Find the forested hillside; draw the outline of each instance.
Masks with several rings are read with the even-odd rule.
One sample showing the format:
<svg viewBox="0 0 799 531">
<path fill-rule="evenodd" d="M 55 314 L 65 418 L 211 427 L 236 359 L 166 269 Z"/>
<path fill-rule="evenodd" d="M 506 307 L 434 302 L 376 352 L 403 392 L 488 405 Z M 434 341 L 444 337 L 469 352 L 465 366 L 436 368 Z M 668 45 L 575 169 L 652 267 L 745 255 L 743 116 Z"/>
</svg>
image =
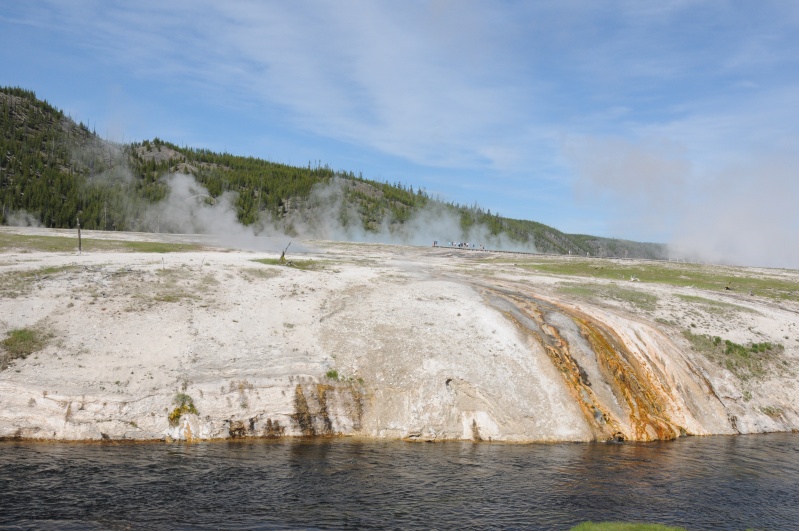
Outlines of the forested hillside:
<svg viewBox="0 0 799 531">
<path fill-rule="evenodd" d="M 0 88 L 0 220 L 4 224 L 31 224 L 62 228 L 74 227 L 79 220 L 83 228 L 103 230 L 170 230 L 151 218 L 152 206 L 162 204 L 170 194 L 169 176 L 176 173 L 192 175 L 208 191 L 196 195 L 196 199 L 210 205 L 221 204 L 223 196 L 230 203 L 240 224 L 260 230 L 267 226 L 286 233 L 313 237 L 325 235 L 314 228 L 335 225 L 348 234 L 400 234 L 420 218 L 455 221 L 441 225 L 417 223 L 426 227 L 425 240 L 467 240 L 471 235 L 492 236 L 512 246 L 535 248 L 538 252 L 662 258 L 666 251 L 663 245 L 566 234 L 538 222 L 505 218 L 475 205 L 465 206 L 437 201 L 423 190 L 398 183 L 377 182 L 348 171 L 335 171 L 319 164 L 301 167 L 176 145 L 157 139 L 122 145 L 103 140 L 82 123 L 77 123 L 47 102 L 37 99 L 34 92 L 18 88 Z"/>
</svg>

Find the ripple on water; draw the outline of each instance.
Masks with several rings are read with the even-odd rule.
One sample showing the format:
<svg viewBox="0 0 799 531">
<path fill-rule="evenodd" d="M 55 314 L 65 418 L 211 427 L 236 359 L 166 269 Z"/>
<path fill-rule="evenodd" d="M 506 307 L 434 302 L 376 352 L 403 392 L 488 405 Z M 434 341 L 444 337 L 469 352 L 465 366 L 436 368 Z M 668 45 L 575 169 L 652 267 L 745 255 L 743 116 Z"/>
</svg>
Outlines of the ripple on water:
<svg viewBox="0 0 799 531">
<path fill-rule="evenodd" d="M 457 443 L 429 444 L 341 439 L 184 444 L 91 445 L 0 442 L 0 526 L 57 529 L 168 527 L 180 526 L 216 528 L 356 528 L 371 527 L 432 528 L 565 528 L 585 520 L 653 521 L 697 529 L 736 528 L 792 528 L 799 522 L 799 435 L 779 434 L 754 436 L 686 438 L 677 441 L 640 444 L 575 444 L 529 445 Z"/>
</svg>

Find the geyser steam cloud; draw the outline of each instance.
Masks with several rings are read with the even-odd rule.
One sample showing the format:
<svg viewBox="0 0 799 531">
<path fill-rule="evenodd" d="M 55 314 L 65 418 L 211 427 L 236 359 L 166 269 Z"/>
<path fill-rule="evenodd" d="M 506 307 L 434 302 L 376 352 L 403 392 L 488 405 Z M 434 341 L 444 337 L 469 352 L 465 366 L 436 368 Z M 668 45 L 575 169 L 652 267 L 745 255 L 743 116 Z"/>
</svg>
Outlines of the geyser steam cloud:
<svg viewBox="0 0 799 531">
<path fill-rule="evenodd" d="M 263 217 L 251 227 L 242 226 L 235 217 L 235 194 L 227 193 L 216 199 L 210 197 L 206 189 L 189 175 L 173 174 L 165 179 L 171 190 L 167 199 L 157 204 L 148 206 L 139 222 L 139 230 L 174 233 L 215 235 L 223 244 L 250 249 L 264 248 L 262 237 L 279 238 L 280 244 L 288 238 L 286 232 L 301 238 L 429 246 L 434 240 L 472 242 L 493 249 L 535 251 L 532 246 L 524 246 L 507 238 L 504 234 L 493 235 L 485 225 L 475 224 L 465 231 L 461 228 L 459 215 L 440 203 L 432 201 L 425 207 L 416 211 L 402 225 L 385 218 L 375 230 L 366 230 L 360 216 L 353 206 L 345 201 L 346 188 L 351 185 L 346 179 L 337 178 L 324 185 L 316 185 L 307 199 L 303 200 L 300 208 L 293 208 L 281 218 Z"/>
<path fill-rule="evenodd" d="M 579 138 L 565 148 L 578 174 L 577 191 L 616 216 L 610 227 L 619 236 L 639 239 L 655 234 L 668 241 L 671 257 L 719 263 L 799 268 L 799 174 L 799 157 L 793 154 L 775 153 L 751 156 L 744 162 L 730 163 L 711 169 L 700 169 L 688 159 L 683 149 L 671 143 L 653 141 L 636 143 L 616 138 Z"/>
</svg>

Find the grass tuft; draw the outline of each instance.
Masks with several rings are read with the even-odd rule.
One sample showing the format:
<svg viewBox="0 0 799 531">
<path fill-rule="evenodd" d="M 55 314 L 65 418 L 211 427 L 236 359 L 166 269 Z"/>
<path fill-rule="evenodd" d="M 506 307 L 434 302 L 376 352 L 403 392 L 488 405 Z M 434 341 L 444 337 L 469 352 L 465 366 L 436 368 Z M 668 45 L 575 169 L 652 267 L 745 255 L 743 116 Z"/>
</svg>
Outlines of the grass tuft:
<svg viewBox="0 0 799 531">
<path fill-rule="evenodd" d="M 15 298 L 25 295 L 29 293 L 43 282 L 57 275 L 73 272 L 79 269 L 77 266 L 58 266 L 56 267 L 45 267 L 33 270 L 23 271 L 13 271 L 0 274 L 0 297 Z"/>
<path fill-rule="evenodd" d="M 740 312 L 752 313 L 757 314 L 757 310 L 747 307 L 739 305 L 710 299 L 703 297 L 691 295 L 677 294 L 677 297 L 687 302 L 697 305 L 708 313 L 717 315 L 728 318 Z"/>
<path fill-rule="evenodd" d="M 782 416 L 783 412 L 782 408 L 777 407 L 773 406 L 764 406 L 766 407 L 761 407 L 761 411 L 768 416 L 774 419 L 778 419 Z"/>
<path fill-rule="evenodd" d="M 254 259 L 253 262 L 255 262 L 267 265 L 274 265 L 278 266 L 291 267 L 302 270 L 311 271 L 324 269 L 326 266 L 326 262 L 319 260 L 286 260 L 285 262 L 281 262 L 279 258 L 266 258 L 262 259 Z"/>
<path fill-rule="evenodd" d="M 5 355 L 0 355 L 0 370 L 6 369 L 12 360 L 16 359 L 24 359 L 29 355 L 43 349 L 47 344 L 52 336 L 38 328 L 22 328 L 9 331 L 6 338 L 0 342 L 0 346 L 5 351 Z"/>
<path fill-rule="evenodd" d="M 639 310 L 652 312 L 656 310 L 658 300 L 657 296 L 638 289 L 622 287 L 614 284 L 604 285 L 570 283 L 568 284 L 561 284 L 558 288 L 560 292 L 568 295 L 586 300 L 600 301 L 604 299 L 610 299 L 628 304 Z"/>
<path fill-rule="evenodd" d="M 153 253 L 186 252 L 194 252 L 203 250 L 207 247 L 195 244 L 155 242 L 144 242 L 82 238 L 82 252 L 98 252 L 107 251 Z M 65 252 L 77 251 L 77 232 L 74 237 L 21 235 L 8 233 L 0 233 L 0 252 L 20 251 Z"/>
<path fill-rule="evenodd" d="M 705 355 L 713 361 L 725 367 L 742 380 L 746 380 L 764 376 L 769 366 L 773 364 L 784 349 L 783 345 L 767 342 L 742 345 L 718 336 L 711 336 L 704 334 L 693 334 L 689 329 L 682 333 L 690 342 L 694 350 Z"/>
<path fill-rule="evenodd" d="M 759 271 L 754 274 L 744 268 L 666 262 L 624 263 L 611 260 L 575 259 L 568 260 L 537 257 L 528 261 L 514 257 L 513 263 L 521 268 L 540 273 L 577 277 L 623 281 L 629 281 L 633 277 L 643 284 L 649 283 L 662 284 L 680 287 L 692 287 L 698 290 L 721 292 L 731 291 L 734 293 L 765 297 L 779 301 L 784 300 L 799 301 L 799 282 L 785 277 L 781 270 Z M 501 259 L 493 261 L 501 263 Z"/>
</svg>

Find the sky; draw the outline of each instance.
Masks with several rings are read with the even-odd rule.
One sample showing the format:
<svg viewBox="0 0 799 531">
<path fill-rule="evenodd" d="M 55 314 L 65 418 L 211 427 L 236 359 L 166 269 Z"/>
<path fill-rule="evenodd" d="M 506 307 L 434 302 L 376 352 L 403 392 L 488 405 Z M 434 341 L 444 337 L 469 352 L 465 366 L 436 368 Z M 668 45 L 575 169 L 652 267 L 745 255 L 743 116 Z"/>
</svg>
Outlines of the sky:
<svg viewBox="0 0 799 531">
<path fill-rule="evenodd" d="M 110 140 L 129 142 L 158 137 L 176 144 L 299 165 L 320 164 L 373 179 L 420 187 L 443 200 L 479 206 L 508 217 L 536 220 L 567 232 L 668 243 L 676 255 L 721 262 L 799 268 L 799 3 L 788 1 L 657 0 L 458 1 L 202 1 L 0 0 L 0 85 L 25 87 Z"/>
</svg>

